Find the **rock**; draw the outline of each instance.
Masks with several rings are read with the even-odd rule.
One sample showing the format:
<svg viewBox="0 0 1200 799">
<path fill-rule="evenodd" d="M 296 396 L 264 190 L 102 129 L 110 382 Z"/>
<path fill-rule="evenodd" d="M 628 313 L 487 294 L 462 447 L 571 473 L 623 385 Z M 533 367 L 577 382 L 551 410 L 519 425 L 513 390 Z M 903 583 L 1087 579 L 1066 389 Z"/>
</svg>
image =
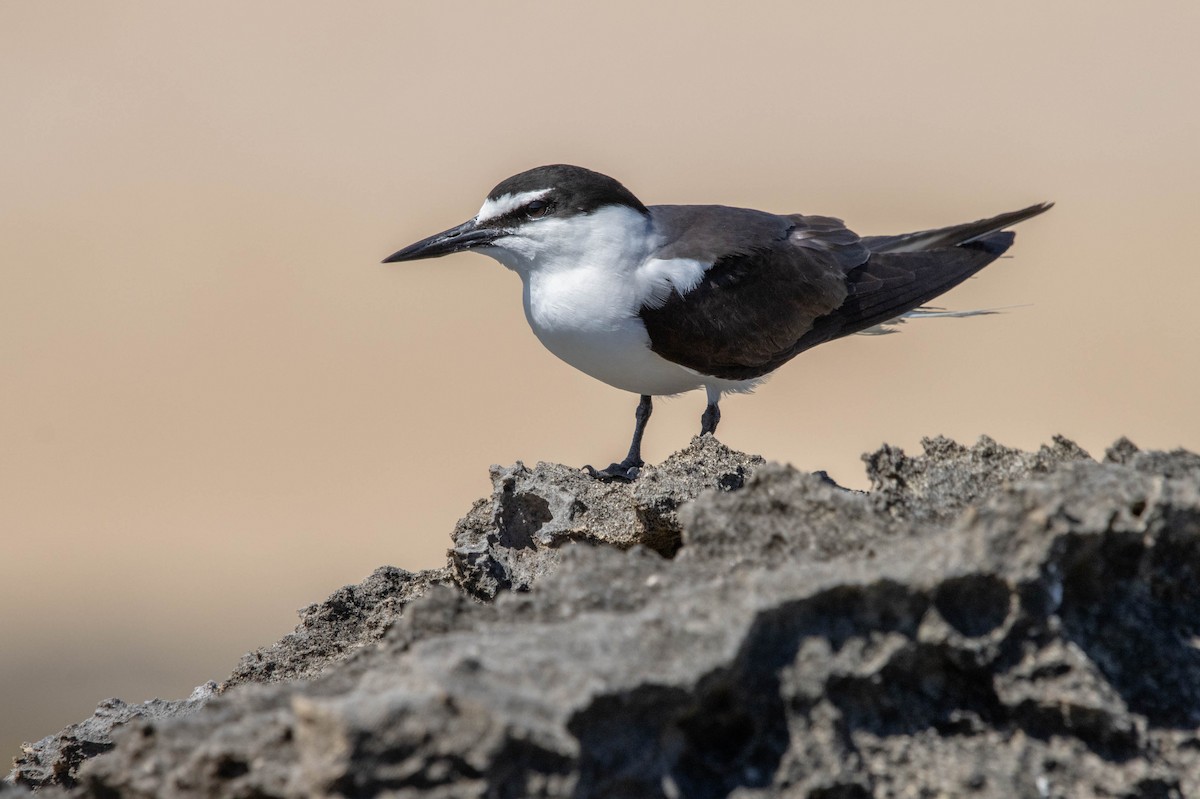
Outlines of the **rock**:
<svg viewBox="0 0 1200 799">
<path fill-rule="evenodd" d="M 189 699 L 177 702 L 154 701 L 132 705 L 113 698 L 101 703 L 91 718 L 29 746 L 15 759 L 12 778 L 22 784 L 38 788 L 50 785 L 75 786 L 79 765 L 86 759 L 112 748 L 113 731 L 137 718 L 150 722 L 193 712 L 214 695 L 240 683 L 253 682 L 263 683 L 307 679 L 318 675 L 330 665 L 351 656 L 356 651 L 379 640 L 394 621 L 400 617 L 406 604 L 435 585 L 450 580 L 447 568 L 414 573 L 392 567 L 381 567 L 360 584 L 341 588 L 323 602 L 300 610 L 301 621 L 295 630 L 273 645 L 247 654 L 223 684 L 211 682 L 196 689 Z"/>
<path fill-rule="evenodd" d="M 427 591 L 430 586 L 446 582 L 451 578 L 447 569 L 429 570 L 415 573 L 389 566 L 378 569 L 363 582 L 340 589 L 323 602 L 309 606 L 300 611 L 301 622 L 294 631 L 272 646 L 246 654 L 221 689 L 244 682 L 271 682 L 312 678 L 319 674 L 330 664 L 343 659 L 362 647 L 378 640 L 401 615 L 406 604 Z"/>
<path fill-rule="evenodd" d="M 24 785 L 20 785 L 8 780 L 0 780 L 0 796 L 4 799 L 27 799 L 34 796 L 33 791 Z M 50 799 L 56 799 L 67 796 L 66 791 L 57 787 L 51 786 L 41 791 L 36 795 Z"/>
<path fill-rule="evenodd" d="M 113 748 L 113 730 L 137 718 L 152 722 L 190 714 L 206 703 L 217 691 L 217 683 L 210 682 L 196 688 L 187 699 L 176 701 L 153 700 L 138 704 L 130 704 L 117 699 L 110 699 L 101 703 L 90 718 L 23 748 L 22 754 L 15 760 L 10 778 L 14 783 L 31 788 L 43 788 L 54 785 L 70 788 L 75 786 L 79 766 L 86 760 Z"/>
<path fill-rule="evenodd" d="M 468 593 L 488 601 L 502 590 L 528 590 L 537 579 L 557 566 L 561 547 L 567 542 L 628 548 L 640 543 L 669 558 L 679 549 L 682 534 L 676 513 L 680 506 L 706 489 L 729 491 L 739 488 L 763 459 L 730 450 L 711 436 L 696 437 L 689 447 L 656 466 L 645 467 L 635 483 L 605 482 L 593 479 L 582 470 L 560 465 L 540 463 L 532 470 L 520 463 L 510 467 L 492 466 L 491 473 L 494 491 L 490 499 L 479 500 L 455 528 L 450 559 L 455 579 Z"/>
<path fill-rule="evenodd" d="M 1042 446 L 1035 454 L 1005 447 L 985 435 L 970 449 L 941 436 L 922 439 L 923 455 L 910 458 L 900 449 L 886 444 L 877 451 L 863 456 L 872 486 L 871 493 L 878 509 L 895 516 L 920 522 L 945 523 L 953 520 L 965 507 L 992 493 L 1002 485 L 1052 471 L 1061 463 L 1090 459 L 1089 455 L 1073 442 L 1061 436 L 1054 436 L 1052 447 Z"/>
<path fill-rule="evenodd" d="M 1127 465 L 1141 472 L 1175 478 L 1195 477 L 1200 475 L 1200 454 L 1193 453 L 1180 449 L 1169 452 L 1141 451 L 1127 438 L 1122 437 L 1106 451 L 1105 462 Z"/>
<path fill-rule="evenodd" d="M 875 510 L 870 499 L 865 493 L 848 491 L 817 475 L 800 472 L 789 466 L 770 464 L 759 468 L 747 482 L 747 490 L 727 493 L 707 493 L 683 508 L 679 514 L 684 530 L 680 561 L 715 560 L 724 568 L 753 565 L 769 568 L 802 560 L 811 562 L 829 560 L 850 552 L 868 551 L 894 536 L 905 534 L 907 528 Z"/>
<path fill-rule="evenodd" d="M 275 679 L 287 665 L 244 679 L 184 716 L 132 719 L 114 731 L 112 749 L 83 763 L 70 796 L 273 797 L 386 795 L 397 797 L 556 797 L 1109 796 L 1181 797 L 1200 794 L 1200 481 L 1189 453 L 1138 453 L 1119 445 L 1120 462 L 1094 463 L 1066 441 L 1031 455 L 983 441 L 972 448 L 934 441 L 918 459 L 886 448 L 875 455 L 876 493 L 850 493 L 787 467 L 761 464 L 700 438 L 654 481 L 627 486 L 578 482 L 576 470 L 544 465 L 495 471 L 496 494 L 475 507 L 456 532 L 472 549 L 451 552 L 454 582 L 431 581 L 369 646 L 343 646 L 354 654 L 298 670 L 307 680 Z M 727 462 L 707 472 L 693 459 L 704 449 Z"/>
<path fill-rule="evenodd" d="M 737 491 L 765 462 L 761 456 L 747 454 L 731 450 L 710 435 L 695 438 L 688 448 L 674 454 L 657 466 L 646 467 L 633 485 L 632 498 L 641 536 L 639 542 L 667 557 L 672 557 L 682 544 L 683 526 L 678 513 L 683 505 L 707 491 L 715 496 Z"/>
</svg>

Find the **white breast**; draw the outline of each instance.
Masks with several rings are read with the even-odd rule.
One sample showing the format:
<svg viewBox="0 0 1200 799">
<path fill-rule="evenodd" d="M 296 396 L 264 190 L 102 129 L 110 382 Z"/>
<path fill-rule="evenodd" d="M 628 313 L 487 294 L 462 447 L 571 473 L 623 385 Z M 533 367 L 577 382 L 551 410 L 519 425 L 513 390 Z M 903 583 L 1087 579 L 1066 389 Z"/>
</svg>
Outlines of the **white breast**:
<svg viewBox="0 0 1200 799">
<path fill-rule="evenodd" d="M 640 303 L 632 284 L 602 267 L 581 266 L 571 270 L 531 274 L 525 282 L 524 301 L 526 316 L 534 333 L 547 349 L 572 366 L 612 386 L 636 393 L 656 395 L 673 394 L 697 388 L 703 383 L 701 377 L 651 352 L 649 336 L 637 313 Z"/>
<path fill-rule="evenodd" d="M 644 216 L 630 208 L 615 206 L 563 219 L 550 218 L 526 225 L 482 250 L 522 276 L 525 315 L 533 331 L 546 348 L 572 366 L 612 386 L 639 394 L 670 395 L 706 386 L 712 391 L 746 390 L 752 382 L 719 380 L 707 377 L 666 360 L 651 350 L 649 336 L 638 314 L 641 306 L 662 304 L 674 289 L 685 294 L 701 280 L 707 265 L 690 259 L 660 260 L 653 258 L 654 234 Z"/>
</svg>

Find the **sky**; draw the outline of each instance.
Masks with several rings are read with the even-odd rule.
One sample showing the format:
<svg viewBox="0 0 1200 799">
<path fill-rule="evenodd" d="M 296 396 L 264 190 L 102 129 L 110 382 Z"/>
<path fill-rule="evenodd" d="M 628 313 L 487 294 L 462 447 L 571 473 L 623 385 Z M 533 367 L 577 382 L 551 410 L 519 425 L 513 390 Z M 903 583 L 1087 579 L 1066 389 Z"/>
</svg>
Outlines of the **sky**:
<svg viewBox="0 0 1200 799">
<path fill-rule="evenodd" d="M 1062 433 L 1098 457 L 1120 435 L 1145 448 L 1200 448 L 1200 339 L 1191 305 L 1200 291 L 1190 237 L 1200 205 L 1199 4 L 1167 1 L 1149 6 L 1071 2 L 754 3 L 264 3 L 161 4 L 117 1 L 0 4 L 0 527 L 0 748 L 6 753 L 88 715 L 101 699 L 183 698 L 196 684 L 226 676 L 242 654 L 290 632 L 299 609 L 387 564 L 414 570 L 441 565 L 454 524 L 488 488 L 490 463 L 607 463 L 625 454 L 637 398 L 590 379 L 544 352 L 524 322 L 517 277 L 477 253 L 386 267 L 378 261 L 406 244 L 468 219 L 499 180 L 540 163 L 572 162 L 615 176 L 647 203 L 715 203 L 838 216 L 860 234 L 894 233 L 964 222 L 1051 199 L 1055 209 L 1020 226 L 1011 254 L 937 302 L 952 309 L 1009 307 L 998 316 L 910 322 L 899 336 L 845 338 L 799 356 L 753 395 L 726 399 L 719 437 L 730 446 L 866 487 L 860 455 L 888 442 L 919 453 L 921 437 L 943 434 L 969 444 L 985 433 L 1007 445 L 1033 449 Z M 658 404 L 644 444 L 647 461 L 660 461 L 699 431 L 700 392 Z"/>
</svg>

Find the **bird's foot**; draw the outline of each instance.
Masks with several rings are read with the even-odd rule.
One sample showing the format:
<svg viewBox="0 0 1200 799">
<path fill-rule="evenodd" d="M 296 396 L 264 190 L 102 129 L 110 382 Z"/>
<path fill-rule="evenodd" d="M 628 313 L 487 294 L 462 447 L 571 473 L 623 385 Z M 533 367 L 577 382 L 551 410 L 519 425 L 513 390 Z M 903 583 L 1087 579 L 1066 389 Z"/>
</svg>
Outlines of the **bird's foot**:
<svg viewBox="0 0 1200 799">
<path fill-rule="evenodd" d="M 583 467 L 593 479 L 597 479 L 606 482 L 632 482 L 640 473 L 643 462 L 639 460 L 631 461 L 627 459 L 619 463 L 614 463 L 599 471 L 589 465 Z"/>
</svg>

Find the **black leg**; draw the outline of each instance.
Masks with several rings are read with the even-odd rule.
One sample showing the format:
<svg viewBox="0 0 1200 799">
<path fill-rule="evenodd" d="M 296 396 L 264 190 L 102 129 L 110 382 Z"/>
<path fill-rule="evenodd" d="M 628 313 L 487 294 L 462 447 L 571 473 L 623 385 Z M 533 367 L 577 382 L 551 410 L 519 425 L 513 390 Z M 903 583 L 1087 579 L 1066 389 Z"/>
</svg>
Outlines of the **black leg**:
<svg viewBox="0 0 1200 799">
<path fill-rule="evenodd" d="M 592 477 L 607 481 L 615 480 L 624 481 L 631 481 L 636 478 L 643 464 L 641 457 L 641 444 L 645 428 L 653 409 L 651 395 L 642 395 L 635 414 L 635 427 L 629 451 L 625 459 L 619 463 L 614 463 L 602 470 L 597 471 L 591 466 L 585 467 Z"/>
<path fill-rule="evenodd" d="M 721 418 L 718 402 L 710 402 L 707 406 L 701 418 L 702 425 L 700 435 L 709 434 L 714 434 Z"/>
<path fill-rule="evenodd" d="M 653 410 L 652 399 L 650 395 L 641 395 L 639 403 L 635 413 L 635 427 L 629 451 L 625 460 L 628 464 L 639 466 L 644 465 L 641 456 L 641 447 L 644 431 Z"/>
</svg>

